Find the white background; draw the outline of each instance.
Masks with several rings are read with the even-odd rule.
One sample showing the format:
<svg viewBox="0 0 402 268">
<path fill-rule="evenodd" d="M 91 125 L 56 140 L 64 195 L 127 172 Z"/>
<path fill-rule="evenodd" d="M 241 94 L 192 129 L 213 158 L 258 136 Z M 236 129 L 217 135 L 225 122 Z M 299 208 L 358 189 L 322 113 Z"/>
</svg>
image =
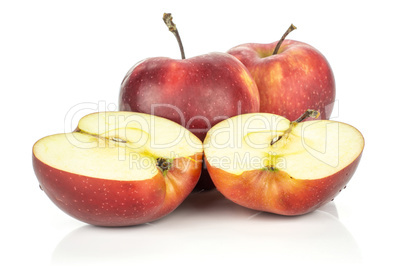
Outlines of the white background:
<svg viewBox="0 0 402 268">
<path fill-rule="evenodd" d="M 204 1 L 193 2 L 158 1 L 2 1 L 0 5 L 0 27 L 1 153 L 0 236 L 1 252 L 0 265 L 4 267 L 45 267 L 61 265 L 90 266 L 114 265 L 138 267 L 174 265 L 179 266 L 245 267 L 249 264 L 286 267 L 291 264 L 315 266 L 365 266 L 375 264 L 384 267 L 395 267 L 402 264 L 400 257 L 401 229 L 401 159 L 400 122 L 401 60 L 400 8 L 395 1 Z M 337 89 L 337 104 L 332 119 L 352 124 L 364 134 L 366 144 L 360 166 L 346 189 L 330 204 L 310 214 L 299 217 L 284 217 L 252 211 L 232 204 L 216 192 L 193 194 L 174 212 L 162 220 L 146 225 L 128 228 L 102 228 L 86 225 L 66 215 L 55 206 L 39 188 L 30 162 L 33 143 L 44 136 L 72 130 L 80 116 L 95 111 L 116 108 L 120 83 L 131 66 L 147 57 L 163 56 L 180 58 L 177 42 L 162 21 L 163 12 L 171 12 L 182 36 L 187 58 L 214 51 L 224 52 L 236 45 L 249 42 L 269 43 L 278 40 L 291 22 L 298 27 L 288 38 L 312 44 L 325 55 L 334 70 Z"/>
</svg>

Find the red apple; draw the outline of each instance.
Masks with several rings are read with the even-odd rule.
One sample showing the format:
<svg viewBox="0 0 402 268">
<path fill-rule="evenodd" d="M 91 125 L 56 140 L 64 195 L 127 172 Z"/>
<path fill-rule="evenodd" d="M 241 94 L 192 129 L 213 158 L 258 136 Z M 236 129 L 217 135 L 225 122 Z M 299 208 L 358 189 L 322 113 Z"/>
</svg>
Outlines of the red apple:
<svg viewBox="0 0 402 268">
<path fill-rule="evenodd" d="M 87 115 L 80 120 L 75 132 L 48 136 L 37 141 L 33 148 L 33 167 L 41 187 L 51 200 L 63 211 L 77 219 L 90 224 L 104 226 L 125 226 L 141 224 L 158 219 L 170 213 L 188 196 L 195 186 L 200 176 L 202 165 L 202 142 L 185 128 L 169 120 L 150 115 L 126 112 L 104 112 Z"/>
<path fill-rule="evenodd" d="M 347 184 L 357 168 L 364 146 L 364 139 L 360 132 L 352 126 L 338 122 L 326 120 L 317 120 L 302 122 L 297 121 L 291 122 L 285 118 L 278 115 L 263 113 L 236 116 L 221 122 L 213 127 L 208 133 L 204 142 L 204 151 L 207 167 L 213 181 L 219 191 L 229 199 L 238 204 L 252 209 L 286 215 L 301 215 L 312 211 L 332 200 Z"/>
<path fill-rule="evenodd" d="M 194 133 L 202 141 L 210 127 L 223 120 L 241 113 L 247 113 L 258 112 L 259 106 L 259 95 L 257 87 L 245 67 L 235 58 L 225 53 L 211 53 L 183 60 L 178 60 L 167 58 L 150 58 L 139 63 L 132 68 L 122 82 L 119 101 L 120 110 L 140 112 L 164 117 L 180 124 Z"/>
<path fill-rule="evenodd" d="M 243 113 L 253 113 L 259 111 L 259 95 L 257 87 L 249 72 L 239 60 L 226 53 L 211 53 L 208 54 L 180 60 L 163 57 L 148 58 L 138 63 L 131 68 L 122 82 L 120 91 L 119 104 L 119 109 L 125 111 L 131 111 L 151 114 L 167 118 L 184 126 L 197 136 L 200 140 L 204 139 L 207 132 L 212 126 L 224 119 Z M 204 172 L 197 188 L 212 188 L 208 174 Z M 165 23 L 172 25 L 170 14 L 165 14 Z M 173 33 L 179 38 L 176 27 L 170 26 L 174 29 Z M 185 54 L 181 48 L 183 59 Z"/>
<path fill-rule="evenodd" d="M 255 81 L 259 90 L 260 96 L 260 112 L 277 114 L 285 117 L 290 120 L 294 120 L 307 109 L 313 109 L 321 112 L 321 119 L 329 119 L 332 112 L 335 99 L 335 82 L 333 72 L 326 58 L 316 49 L 310 45 L 298 41 L 284 40 L 284 37 L 294 28 L 290 28 L 280 41 L 267 44 L 248 43 L 237 46 L 229 50 L 228 53 L 236 57 L 247 67 Z M 274 51 L 277 46 L 279 50 L 275 54 Z"/>
</svg>

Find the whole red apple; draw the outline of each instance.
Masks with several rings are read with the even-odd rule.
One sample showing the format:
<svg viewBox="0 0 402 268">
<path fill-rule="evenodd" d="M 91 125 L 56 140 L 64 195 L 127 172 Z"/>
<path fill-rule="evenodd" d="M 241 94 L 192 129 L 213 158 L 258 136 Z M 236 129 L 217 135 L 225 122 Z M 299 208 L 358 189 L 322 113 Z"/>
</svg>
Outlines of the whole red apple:
<svg viewBox="0 0 402 268">
<path fill-rule="evenodd" d="M 229 50 L 228 53 L 236 57 L 247 67 L 255 81 L 259 90 L 260 96 L 260 112 L 277 114 L 285 117 L 290 120 L 294 120 L 307 109 L 313 109 L 319 111 L 321 115 L 321 119 L 329 119 L 332 112 L 335 99 L 335 82 L 333 72 L 326 58 L 316 49 L 310 45 L 297 41 L 284 39 L 291 30 L 296 28 L 292 25 L 293 28 L 284 35 L 280 41 L 268 44 L 248 43 L 237 46 Z"/>
<path fill-rule="evenodd" d="M 160 57 L 149 58 L 138 63 L 131 68 L 123 80 L 121 85 L 119 101 L 119 109 L 125 111 L 131 111 L 151 114 L 163 117 L 178 123 L 187 128 L 201 140 L 205 138 L 207 131 L 218 122 L 238 114 L 258 112 L 260 106 L 258 89 L 249 72 L 241 62 L 234 57 L 226 53 L 212 53 L 185 59 L 183 49 L 181 49 L 182 55 L 182 60 Z M 212 188 L 213 185 L 205 169 L 197 188 Z M 165 14 L 165 21 L 179 40 L 181 40 L 169 14 Z"/>
<path fill-rule="evenodd" d="M 104 226 L 128 226 L 150 222 L 165 216 L 174 210 L 193 190 L 199 178 L 202 167 L 202 143 L 190 131 L 167 119 L 145 114 L 125 112 L 104 112 L 87 115 L 80 120 L 77 128 L 74 132 L 47 136 L 36 142 L 33 148 L 33 167 L 41 188 L 59 208 L 74 218 L 90 224 Z"/>
</svg>

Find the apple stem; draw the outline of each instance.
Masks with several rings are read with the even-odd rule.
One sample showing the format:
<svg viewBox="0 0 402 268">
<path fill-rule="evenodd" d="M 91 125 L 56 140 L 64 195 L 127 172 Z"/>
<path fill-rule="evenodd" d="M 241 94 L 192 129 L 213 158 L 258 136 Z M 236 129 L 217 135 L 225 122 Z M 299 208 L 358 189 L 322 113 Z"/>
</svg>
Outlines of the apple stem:
<svg viewBox="0 0 402 268">
<path fill-rule="evenodd" d="M 171 14 L 172 13 L 164 13 L 163 18 L 163 20 L 167 26 L 170 32 L 172 32 L 176 38 L 180 48 L 181 54 L 182 59 L 185 59 L 185 55 L 183 45 L 178 31 L 176 26 L 173 22 L 172 20 L 173 18 Z"/>
<path fill-rule="evenodd" d="M 297 119 L 295 121 L 291 122 L 290 127 L 285 131 L 283 135 L 273 138 L 270 143 L 271 147 L 273 145 L 285 136 L 288 136 L 291 131 L 295 125 L 296 126 L 299 123 L 310 117 L 313 118 L 318 118 L 320 114 L 319 111 L 308 109 Z"/>
<path fill-rule="evenodd" d="M 309 117 L 314 118 L 318 118 L 320 114 L 320 112 L 315 110 L 310 109 L 306 110 L 299 118 L 292 122 L 299 123 L 303 121 L 307 118 Z"/>
<path fill-rule="evenodd" d="M 276 55 L 278 52 L 281 45 L 285 39 L 288 34 L 294 30 L 298 28 L 292 24 L 291 24 L 289 28 L 287 30 L 283 35 L 277 44 L 272 55 Z"/>
</svg>

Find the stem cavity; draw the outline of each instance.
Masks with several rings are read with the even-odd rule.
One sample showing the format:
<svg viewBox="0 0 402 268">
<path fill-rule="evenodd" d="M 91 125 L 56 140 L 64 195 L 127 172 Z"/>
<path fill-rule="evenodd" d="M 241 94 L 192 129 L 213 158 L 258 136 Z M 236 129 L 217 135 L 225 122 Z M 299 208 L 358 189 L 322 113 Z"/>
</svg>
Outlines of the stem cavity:
<svg viewBox="0 0 402 268">
<path fill-rule="evenodd" d="M 272 55 L 276 55 L 278 52 L 281 45 L 285 39 L 288 34 L 294 30 L 298 28 L 292 24 L 291 24 L 289 28 L 287 30 L 283 35 L 277 44 Z"/>
<path fill-rule="evenodd" d="M 181 56 L 182 59 L 185 59 L 185 55 L 184 50 L 180 36 L 176 26 L 173 22 L 172 20 L 173 18 L 171 14 L 172 13 L 164 13 L 163 18 L 163 20 L 167 26 L 170 32 L 172 32 L 176 38 L 180 48 Z"/>
</svg>

